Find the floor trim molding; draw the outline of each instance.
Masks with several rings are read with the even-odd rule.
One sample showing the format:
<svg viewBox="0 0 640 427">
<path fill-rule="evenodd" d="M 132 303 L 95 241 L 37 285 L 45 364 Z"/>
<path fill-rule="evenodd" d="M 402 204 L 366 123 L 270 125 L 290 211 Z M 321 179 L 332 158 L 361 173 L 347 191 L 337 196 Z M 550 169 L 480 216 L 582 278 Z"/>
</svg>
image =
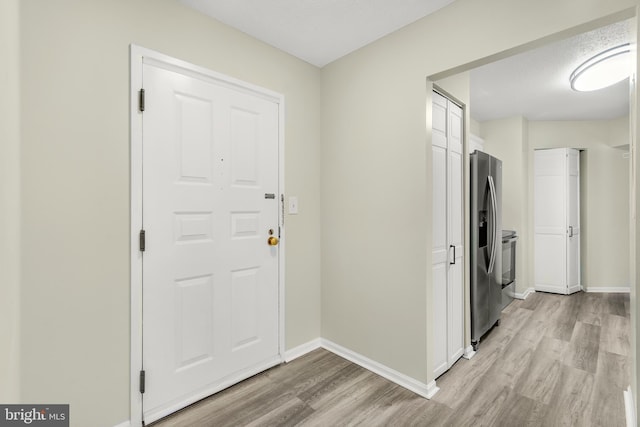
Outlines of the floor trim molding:
<svg viewBox="0 0 640 427">
<path fill-rule="evenodd" d="M 128 420 L 113 426 L 116 427 L 131 427 L 131 424 L 129 420 Z"/>
<path fill-rule="evenodd" d="M 469 346 L 465 348 L 464 353 L 462 357 L 468 360 L 472 358 L 476 353 L 476 352 L 473 348 L 473 346 Z"/>
<path fill-rule="evenodd" d="M 630 293 L 630 287 L 586 287 L 585 286 L 584 291 L 588 293 Z"/>
<path fill-rule="evenodd" d="M 531 294 L 536 292 L 535 289 L 536 288 L 528 288 L 522 293 L 514 293 L 514 297 L 517 299 L 524 300 Z"/>
<path fill-rule="evenodd" d="M 624 398 L 625 408 L 626 423 L 627 427 L 636 427 L 636 417 L 634 405 L 634 400 L 632 390 L 630 385 L 627 390 L 623 391 Z"/>
<path fill-rule="evenodd" d="M 284 361 L 288 363 L 289 362 L 298 358 L 308 353 L 321 347 L 321 341 L 320 337 L 315 339 L 286 351 L 284 355 Z"/>
<path fill-rule="evenodd" d="M 439 389 L 436 385 L 435 380 L 427 384 L 421 382 L 375 361 L 326 339 L 321 339 L 321 346 L 325 349 L 391 381 L 427 399 L 431 399 Z"/>
</svg>

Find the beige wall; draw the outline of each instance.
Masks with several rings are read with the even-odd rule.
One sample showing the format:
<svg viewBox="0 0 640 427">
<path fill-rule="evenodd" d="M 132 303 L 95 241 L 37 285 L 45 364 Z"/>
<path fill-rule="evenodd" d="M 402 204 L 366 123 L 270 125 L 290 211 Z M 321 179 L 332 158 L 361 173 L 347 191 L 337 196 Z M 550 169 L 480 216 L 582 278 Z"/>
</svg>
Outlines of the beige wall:
<svg viewBox="0 0 640 427">
<path fill-rule="evenodd" d="M 480 122 L 479 122 L 475 120 L 471 119 L 470 130 L 471 134 L 478 136 L 480 136 L 481 131 L 481 127 Z"/>
<path fill-rule="evenodd" d="M 527 158 L 528 136 L 528 121 L 521 116 L 511 118 L 481 122 L 480 127 L 480 136 L 485 140 L 484 151 L 502 160 L 503 167 L 502 186 L 503 190 L 502 197 L 502 228 L 516 231 L 518 235 L 516 246 L 516 293 L 522 296 L 531 285 L 528 279 L 529 262 L 527 262 L 528 256 L 528 193 L 527 177 L 528 163 Z"/>
<path fill-rule="evenodd" d="M 630 285 L 629 268 L 629 160 L 623 157 L 625 150 L 617 148 L 629 143 L 629 125 L 627 117 L 612 120 L 592 121 L 537 121 L 529 122 L 521 117 L 481 122 L 481 135 L 485 140 L 485 150 L 503 160 L 503 228 L 515 228 L 519 233 L 517 275 L 517 292 L 522 293 L 534 286 L 533 233 L 533 155 L 534 149 L 567 147 L 583 149 L 581 157 L 581 230 L 582 283 L 585 288 L 625 288 Z"/>
<path fill-rule="evenodd" d="M 20 162 L 19 117 L 19 0 L 8 0 L 0 2 L 0 62 L 0 138 L 0 403 L 17 403 L 19 399 L 19 332 L 20 290 L 19 286 L 20 264 L 20 238 L 19 234 L 20 218 L 20 196 L 19 192 Z"/>
<path fill-rule="evenodd" d="M 432 380 L 428 360 L 431 223 L 430 132 L 427 125 L 431 86 L 424 79 L 437 73 L 451 74 L 544 40 L 572 34 L 629 16 L 637 0 L 616 0 L 584 4 L 582 0 L 543 1 L 458 0 L 444 9 L 319 70 L 185 8 L 173 0 L 21 0 L 22 105 L 22 254 L 21 400 L 71 402 L 74 426 L 113 425 L 129 418 L 129 247 L 128 44 L 138 44 L 283 93 L 286 98 L 286 193 L 300 197 L 300 216 L 287 216 L 287 345 L 288 349 L 321 335 L 421 381 Z M 16 200 L 16 194 L 1 200 L 3 210 Z M 9 98 L 10 109 L 19 103 Z"/>
<path fill-rule="evenodd" d="M 624 151 L 611 147 L 618 138 L 625 134 L 628 143 L 628 119 L 624 118 L 618 120 L 566 122 L 558 121 L 529 123 L 529 168 L 533 172 L 533 150 L 541 148 L 556 148 L 565 147 L 585 149 L 581 154 L 581 225 L 582 229 L 581 248 L 582 283 L 585 288 L 602 287 L 626 287 L 630 286 L 629 267 L 629 160 L 623 157 Z M 529 172 L 529 200 L 533 207 L 533 173 Z M 533 251 L 533 219 L 530 215 L 529 240 L 531 255 Z M 533 267 L 530 270 L 530 283 L 533 283 Z M 530 254 L 530 265 L 533 266 L 533 259 Z"/>
<path fill-rule="evenodd" d="M 630 16 L 635 0 L 585 3 L 577 0 L 531 2 L 490 0 L 459 0 L 435 13 L 323 68 L 323 142 L 322 146 L 323 242 L 323 265 L 322 333 L 324 337 L 421 381 L 428 382 L 432 377 L 427 355 L 430 345 L 428 341 L 431 274 L 431 179 L 429 167 L 431 163 L 429 120 L 430 91 L 424 85 L 425 75 L 436 80 L 521 49 L 524 44 L 536 45 L 560 32 L 566 36 L 613 21 L 603 16 L 615 14 L 615 19 Z"/>
<path fill-rule="evenodd" d="M 300 214 L 286 217 L 287 236 L 286 285 L 286 347 L 291 348 L 320 336 L 320 175 L 319 166 L 320 120 L 320 70 L 191 10 L 172 0 L 57 0 L 21 0 L 22 98 L 22 241 L 22 401 L 71 403 L 72 426 L 113 425 L 129 419 L 129 156 L 129 43 L 134 43 L 285 94 L 286 192 L 299 197 Z"/>
</svg>

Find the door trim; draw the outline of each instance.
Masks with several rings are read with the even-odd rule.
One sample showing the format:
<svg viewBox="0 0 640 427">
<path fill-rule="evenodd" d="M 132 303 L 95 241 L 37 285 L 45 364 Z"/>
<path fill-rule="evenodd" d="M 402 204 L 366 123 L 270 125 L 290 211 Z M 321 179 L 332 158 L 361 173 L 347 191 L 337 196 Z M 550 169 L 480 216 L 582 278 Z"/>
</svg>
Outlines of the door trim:
<svg viewBox="0 0 640 427">
<path fill-rule="evenodd" d="M 139 232 L 142 228 L 142 140 L 143 136 L 142 121 L 142 113 L 138 111 L 138 92 L 142 85 L 143 61 L 165 69 L 174 70 L 207 81 L 266 99 L 278 104 L 278 177 L 279 199 L 278 219 L 280 228 L 278 279 L 279 304 L 278 309 L 279 357 L 284 361 L 285 349 L 285 251 L 286 243 L 284 221 L 284 120 L 285 109 L 284 96 L 272 91 L 142 47 L 130 44 L 130 207 L 130 423 L 131 427 L 142 426 L 143 414 L 142 399 L 139 389 L 139 373 L 142 366 L 142 319 L 142 256 L 139 250 Z"/>
</svg>

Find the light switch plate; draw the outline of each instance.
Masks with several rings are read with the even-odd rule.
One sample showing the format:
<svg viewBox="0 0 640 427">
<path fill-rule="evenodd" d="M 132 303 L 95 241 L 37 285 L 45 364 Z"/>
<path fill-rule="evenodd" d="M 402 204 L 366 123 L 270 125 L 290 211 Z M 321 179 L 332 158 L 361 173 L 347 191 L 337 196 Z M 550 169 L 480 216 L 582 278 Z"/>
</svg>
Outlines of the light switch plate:
<svg viewBox="0 0 640 427">
<path fill-rule="evenodd" d="M 295 196 L 290 196 L 288 200 L 288 204 L 289 206 L 288 210 L 290 215 L 298 214 L 298 198 Z"/>
</svg>

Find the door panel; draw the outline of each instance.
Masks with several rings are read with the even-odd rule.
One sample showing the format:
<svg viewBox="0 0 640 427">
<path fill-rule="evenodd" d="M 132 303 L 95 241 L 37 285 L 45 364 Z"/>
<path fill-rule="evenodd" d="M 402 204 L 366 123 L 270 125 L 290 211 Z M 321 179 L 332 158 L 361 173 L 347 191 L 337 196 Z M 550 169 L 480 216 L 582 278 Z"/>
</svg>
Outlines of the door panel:
<svg viewBox="0 0 640 427">
<path fill-rule="evenodd" d="M 268 229 L 278 233 L 278 199 L 265 199 L 265 193 L 278 194 L 278 106 L 273 102 L 176 72 L 145 64 L 143 70 L 146 104 L 143 120 L 143 225 L 147 236 L 143 262 L 143 368 L 146 373 L 146 390 L 142 398 L 145 422 L 151 422 L 217 391 L 232 378 L 238 380 L 279 362 L 278 262 L 279 248 L 267 246 Z"/>
<path fill-rule="evenodd" d="M 449 270 L 448 287 L 448 310 L 449 314 L 448 321 L 448 366 L 450 367 L 463 355 L 464 351 L 464 286 L 463 275 L 464 267 L 462 261 L 462 255 L 456 257 L 456 264 L 450 266 Z"/>
<path fill-rule="evenodd" d="M 566 290 L 566 256 L 565 235 L 537 233 L 535 237 L 535 255 L 536 264 L 535 277 L 536 289 L 541 291 L 561 293 L 564 294 Z"/>
<path fill-rule="evenodd" d="M 448 310 L 446 302 L 447 298 L 447 270 L 445 262 L 433 266 L 433 279 L 432 298 L 440 303 L 433 304 L 433 352 L 432 350 L 433 363 L 435 378 L 448 370 L 448 346 L 447 342 L 448 328 Z"/>
<path fill-rule="evenodd" d="M 448 101 L 448 162 L 448 215 L 449 219 L 448 228 L 448 244 L 454 248 L 453 252 L 450 256 L 454 264 L 449 263 L 448 288 L 448 324 L 449 328 L 448 335 L 448 363 L 450 367 L 464 354 L 464 297 L 463 264 L 464 260 L 463 201 L 463 127 L 462 108 Z"/>
<path fill-rule="evenodd" d="M 566 149 L 555 149 L 553 150 L 536 150 L 534 156 L 534 247 L 535 267 L 534 274 L 536 290 L 565 294 L 567 285 L 566 280 L 566 185 Z"/>
</svg>

